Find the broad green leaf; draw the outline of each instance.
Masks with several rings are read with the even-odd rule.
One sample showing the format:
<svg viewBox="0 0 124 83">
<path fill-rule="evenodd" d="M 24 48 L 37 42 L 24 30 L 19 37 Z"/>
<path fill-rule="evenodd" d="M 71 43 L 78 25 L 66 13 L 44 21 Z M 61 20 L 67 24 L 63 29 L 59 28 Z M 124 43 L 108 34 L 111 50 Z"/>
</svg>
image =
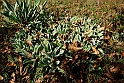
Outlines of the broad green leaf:
<svg viewBox="0 0 124 83">
<path fill-rule="evenodd" d="M 100 53 L 104 54 L 104 51 L 100 48 L 98 48 L 98 49 Z"/>
<path fill-rule="evenodd" d="M 37 42 L 36 45 L 34 47 L 34 51 L 35 55 L 39 54 L 39 50 L 40 46 Z"/>
<path fill-rule="evenodd" d="M 76 40 L 80 42 L 81 42 L 81 37 L 78 33 L 75 37 Z"/>
<path fill-rule="evenodd" d="M 59 72 L 63 73 L 66 72 L 62 69 L 58 67 L 56 68 L 60 71 Z"/>
<path fill-rule="evenodd" d="M 25 50 L 23 49 L 21 49 L 21 54 L 25 57 L 27 57 L 28 56 Z"/>
<path fill-rule="evenodd" d="M 54 50 L 54 54 L 57 55 L 58 53 L 57 52 L 59 51 L 60 47 L 56 47 Z"/>
<path fill-rule="evenodd" d="M 60 63 L 60 61 L 56 61 L 56 64 L 59 65 Z"/>
<path fill-rule="evenodd" d="M 65 50 L 61 49 L 60 48 L 60 53 L 58 54 L 64 54 Z"/>
<path fill-rule="evenodd" d="M 41 0 L 34 0 L 34 8 L 38 7 L 41 2 Z"/>
<path fill-rule="evenodd" d="M 25 59 L 23 62 L 23 64 L 31 64 L 33 62 L 31 60 Z"/>
</svg>

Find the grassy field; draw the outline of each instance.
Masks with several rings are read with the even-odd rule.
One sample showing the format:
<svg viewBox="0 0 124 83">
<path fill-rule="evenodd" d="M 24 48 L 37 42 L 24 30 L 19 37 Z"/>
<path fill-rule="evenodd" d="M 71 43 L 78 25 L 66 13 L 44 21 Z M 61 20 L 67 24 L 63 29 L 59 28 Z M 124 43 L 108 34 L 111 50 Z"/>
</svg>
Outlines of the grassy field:
<svg viewBox="0 0 124 83">
<path fill-rule="evenodd" d="M 104 37 L 103 42 L 105 43 L 101 47 L 103 50 L 105 54 L 102 55 L 102 57 L 95 59 L 95 63 L 91 65 L 94 71 L 90 71 L 90 67 L 87 68 L 87 65 L 83 64 L 83 66 L 78 63 L 80 57 L 81 58 L 88 60 L 90 54 L 84 53 L 85 57 L 81 57 L 77 55 L 83 52 L 74 52 L 73 56 L 74 55 L 72 60 L 65 58 L 60 62 L 62 62 L 60 66 L 59 67 L 64 65 L 65 72 L 63 73 L 54 72 L 53 75 L 48 74 L 44 75 L 45 82 L 40 79 L 36 80 L 37 81 L 42 81 L 41 83 L 65 83 L 65 80 L 67 81 L 66 83 L 123 83 L 124 81 L 124 0 L 48 0 L 47 5 L 46 3 L 45 9 L 54 17 L 55 23 L 53 23 L 53 24 L 61 22 L 61 20 L 65 20 L 67 18 L 71 18 L 75 16 L 80 17 L 86 17 L 92 19 L 95 23 L 99 24 L 102 29 L 103 27 L 104 33 Z M 16 59 L 20 60 L 20 56 L 19 54 L 14 52 L 13 49 L 14 48 L 11 43 L 12 43 L 10 39 L 16 34 L 14 33 L 21 30 L 14 26 L 19 24 L 10 24 L 6 21 L 8 21 L 12 22 L 7 18 L 1 14 L 0 15 L 0 82 L 8 82 L 13 83 L 11 80 L 15 79 L 15 83 L 19 83 L 24 82 L 25 78 L 27 80 L 26 83 L 29 83 L 31 79 L 27 79 L 31 77 L 28 73 L 22 78 L 18 75 L 21 69 L 21 65 L 17 63 L 14 63 L 18 60 Z M 2 1 L 0 0 L 0 12 L 3 12 L 4 10 Z M 12 3 L 16 0 L 6 0 Z M 15 62 L 11 62 L 11 60 L 16 60 Z M 94 49 L 95 52 L 98 52 L 98 50 Z M 45 0 L 41 0 L 44 1 L 41 3 L 42 5 Z M 41 82 L 34 82 L 36 83 L 40 83 Z M 55 78 L 53 80 L 52 76 L 53 77 Z M 87 52 L 90 53 L 90 52 L 91 51 Z M 28 72 L 30 72 L 29 71 L 25 71 Z"/>
</svg>

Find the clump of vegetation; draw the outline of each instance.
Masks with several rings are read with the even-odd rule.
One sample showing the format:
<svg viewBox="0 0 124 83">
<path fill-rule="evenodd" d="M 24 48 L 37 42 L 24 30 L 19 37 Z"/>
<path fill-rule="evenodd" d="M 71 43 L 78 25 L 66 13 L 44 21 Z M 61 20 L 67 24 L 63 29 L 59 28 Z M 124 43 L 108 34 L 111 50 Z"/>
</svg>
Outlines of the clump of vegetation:
<svg viewBox="0 0 124 83">
<path fill-rule="evenodd" d="M 61 61 L 63 61 L 63 59 L 68 59 L 68 62 L 72 62 L 76 63 L 72 65 L 72 68 L 76 66 L 77 62 L 79 64 L 84 63 L 82 64 L 86 63 L 88 67 L 89 66 L 94 64 L 94 61 L 98 56 L 94 54 L 94 55 L 91 54 L 90 56 L 88 55 L 86 60 L 84 59 L 83 58 L 78 60 L 78 57 L 77 60 L 79 61 L 73 61 L 73 57 L 75 56 L 80 57 L 85 57 L 85 55 L 78 54 L 81 52 L 85 54 L 87 52 L 89 52 L 89 50 L 97 50 L 96 47 L 100 48 L 101 44 L 102 46 L 103 33 L 102 29 L 90 19 L 82 18 L 77 18 L 73 17 L 67 24 L 65 21 L 63 21 L 57 24 L 54 24 L 52 28 L 48 27 L 44 27 L 35 25 L 35 27 L 32 26 L 34 25 L 26 26 L 28 27 L 22 29 L 21 31 L 16 33 L 14 38 L 12 40 L 13 47 L 15 48 L 15 52 L 20 54 L 20 55 L 23 59 L 22 63 L 20 64 L 23 64 L 24 69 L 26 69 L 30 68 L 30 76 L 35 80 L 34 78 L 42 77 L 46 75 L 51 73 L 55 73 L 57 71 L 61 74 L 68 74 L 67 70 L 65 70 L 59 66 L 63 66 L 62 65 Z M 85 70 L 88 74 L 89 69 L 85 68 L 87 69 Z M 81 73 L 78 71 L 76 71 L 76 73 Z M 70 78 L 68 77 L 70 76 L 66 75 L 67 78 Z M 102 52 L 103 52 L 101 48 L 100 50 Z M 32 75 L 31 73 L 36 73 Z M 71 70 L 69 71 L 73 71 L 75 70 Z M 69 83 L 69 80 L 65 80 L 68 81 Z M 96 53 L 99 54 L 99 53 L 100 52 Z M 77 55 L 74 54 L 77 53 Z"/>
<path fill-rule="evenodd" d="M 17 0 L 11 4 L 5 0 L 3 0 L 3 4 L 5 9 L 2 14 L 7 17 L 10 18 L 8 19 L 12 21 L 6 21 L 9 22 L 14 22 L 11 24 L 15 24 L 21 27 L 21 26 L 25 26 L 33 22 L 37 22 L 41 21 L 43 22 L 44 20 L 44 22 L 44 26 L 46 22 L 45 21 L 47 21 L 50 19 L 46 18 L 47 16 L 44 15 L 48 15 L 47 14 L 47 11 L 46 13 L 44 7 L 46 3 L 45 1 L 43 5 L 40 5 L 41 1 L 42 0 L 32 0 L 34 1 L 30 0 L 20 0 L 22 1 Z M 44 19 L 44 16 L 46 17 Z"/>
</svg>

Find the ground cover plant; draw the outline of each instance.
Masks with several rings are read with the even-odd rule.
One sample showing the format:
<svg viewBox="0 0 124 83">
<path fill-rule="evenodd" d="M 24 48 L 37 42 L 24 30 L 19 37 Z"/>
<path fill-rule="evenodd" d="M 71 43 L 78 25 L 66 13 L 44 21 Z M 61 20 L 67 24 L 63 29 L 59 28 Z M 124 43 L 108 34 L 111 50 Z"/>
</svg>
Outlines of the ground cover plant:
<svg viewBox="0 0 124 83">
<path fill-rule="evenodd" d="M 0 76 L 0 81 L 6 83 L 10 82 L 11 83 L 15 82 L 24 83 L 124 83 L 124 69 L 123 67 L 124 63 L 123 55 L 124 57 L 124 52 L 123 48 L 124 44 L 123 39 L 124 39 L 123 20 L 124 16 L 123 11 L 123 1 L 120 0 L 120 4 L 118 1 L 112 0 L 114 2 L 103 0 L 97 2 L 93 0 L 84 1 L 78 0 L 71 1 L 69 0 L 65 1 L 61 0 L 51 0 L 46 3 L 42 5 L 38 1 L 37 5 L 29 5 L 28 4 L 28 0 L 20 1 L 15 1 L 16 5 L 11 4 L 5 1 L 4 4 L 5 9 L 2 14 L 10 18 L 9 21 L 6 20 L 7 18 L 0 22 L 2 27 L 0 31 L 4 34 L 8 31 L 9 34 L 2 37 L 1 33 L 0 51 L 1 62 L 0 65 L 1 69 Z M 12 26 L 7 31 L 6 26 L 11 26 L 4 23 L 4 22 L 9 22 Z M 33 2 L 29 0 L 30 4 L 36 1 L 34 0 Z M 26 13 L 24 17 L 21 12 Z M 32 19 L 27 16 L 31 14 Z M 19 10 L 19 8 L 24 8 L 24 10 Z M 32 9 L 32 13 L 28 12 Z M 12 28 L 13 32 L 9 32 Z M 26 7 L 29 11 L 25 10 Z M 17 15 L 19 17 L 13 17 Z M 40 12 L 40 7 L 42 12 Z"/>
<path fill-rule="evenodd" d="M 72 23 L 65 23 L 63 22 L 57 25 L 54 25 L 53 28 L 38 26 L 34 28 L 35 27 L 26 26 L 28 27 L 23 29 L 19 32 L 21 33 L 17 32 L 12 40 L 12 44 L 14 45 L 15 51 L 16 52 L 22 55 L 22 59 L 23 57 L 24 59 L 22 63 L 24 66 L 25 64 L 24 69 L 25 67 L 29 68 L 31 65 L 33 69 L 31 72 L 33 73 L 37 73 L 36 76 L 36 78 L 38 73 L 39 74 L 41 78 L 42 77 L 46 74 L 44 73 L 57 73 L 54 71 L 58 71 L 58 73 L 63 73 L 68 71 L 60 67 L 65 65 L 61 65 L 61 59 L 68 59 L 69 62 L 73 61 L 73 57 L 76 56 L 77 58 L 77 62 L 76 60 L 75 65 L 73 62 L 72 68 L 75 67 L 76 63 L 88 64 L 86 65 L 89 66 L 89 64 L 94 64 L 94 58 L 98 57 L 100 56 L 94 55 L 96 54 L 89 56 L 88 54 L 86 62 L 84 58 L 84 62 L 82 58 L 86 56 L 84 55 L 83 54 L 84 53 L 85 55 L 85 50 L 87 52 L 92 49 L 91 48 L 95 49 L 101 45 L 102 45 L 102 41 L 101 40 L 103 37 L 103 33 L 100 27 L 92 22 L 90 19 L 87 19 L 79 18 L 83 21 L 80 26 L 76 26 L 79 24 L 72 26 L 72 25 L 75 21 L 73 22 L 74 17 L 73 19 L 72 17 Z M 82 55 L 78 55 L 78 52 L 82 52 L 82 54 Z M 82 57 L 81 61 L 80 58 L 78 61 L 78 56 Z M 77 55 L 73 55 L 73 54 L 77 53 Z M 73 69 L 69 71 L 74 71 Z M 68 82 L 70 81 L 66 80 L 64 80 Z M 89 71 L 88 68 L 87 71 Z M 92 70 L 93 69 L 89 70 L 92 71 Z M 34 70 L 35 68 L 35 71 L 33 71 Z M 100 50 L 102 50 L 101 48 Z M 102 69 L 101 67 L 100 69 Z M 31 76 L 33 76 L 32 74 Z M 35 29 L 32 29 L 33 28 Z M 91 30 L 93 31 L 90 31 Z M 87 38 L 88 37 L 90 38 Z M 67 76 L 68 78 L 68 75 Z"/>
</svg>

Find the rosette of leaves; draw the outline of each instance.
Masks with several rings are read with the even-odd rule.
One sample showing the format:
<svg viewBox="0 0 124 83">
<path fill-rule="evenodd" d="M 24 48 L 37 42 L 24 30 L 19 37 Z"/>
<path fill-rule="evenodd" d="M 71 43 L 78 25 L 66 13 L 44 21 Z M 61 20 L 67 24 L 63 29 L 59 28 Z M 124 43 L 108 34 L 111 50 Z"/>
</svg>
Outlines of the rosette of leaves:
<svg viewBox="0 0 124 83">
<path fill-rule="evenodd" d="M 102 49 L 101 48 L 101 47 L 103 43 L 102 39 L 103 39 L 104 36 L 103 35 L 104 32 L 100 26 L 101 25 L 99 25 L 95 23 L 94 22 L 94 21 L 89 18 L 82 18 L 74 17 L 70 19 L 70 22 L 66 23 L 65 22 L 61 22 L 60 24 L 54 26 L 54 29 L 53 34 L 57 34 L 58 36 L 57 35 L 58 39 L 59 39 L 64 43 L 62 44 L 68 43 L 70 46 L 74 41 L 78 42 L 79 45 L 80 43 L 80 47 L 84 50 L 88 52 L 93 48 L 91 47 L 99 48 L 99 51 L 103 53 Z"/>
<path fill-rule="evenodd" d="M 22 64 L 24 65 L 23 68 L 24 66 L 23 70 L 24 72 L 29 69 L 30 72 L 32 80 L 35 80 L 39 78 L 43 78 L 44 74 L 46 73 L 53 72 L 58 69 L 57 65 L 61 62 L 57 61 L 53 63 L 52 64 L 53 59 L 64 55 L 65 54 L 65 50 L 63 48 L 63 44 L 62 44 L 57 40 L 56 39 L 55 35 L 53 33 L 54 30 L 51 28 L 43 28 L 41 24 L 41 26 L 39 26 L 39 22 L 34 29 L 33 27 L 32 29 L 32 25 L 30 26 L 28 26 L 24 28 L 15 34 L 15 38 L 14 36 L 11 40 L 12 40 L 13 48 L 14 46 L 14 51 L 19 54 L 20 54 L 23 59 L 23 60 Z M 32 68 L 30 69 L 28 68 Z M 34 78 L 36 79 L 33 79 Z"/>
<path fill-rule="evenodd" d="M 98 24 L 94 23 L 94 21 L 89 18 L 82 18 L 75 17 L 71 18 L 69 22 L 65 22 L 63 21 L 60 23 L 53 26 L 53 35 L 55 35 L 55 39 L 53 40 L 55 40 L 59 43 L 63 44 L 64 46 L 64 50 L 67 50 L 69 53 L 70 49 L 73 53 L 71 54 L 71 56 L 68 53 L 68 56 L 63 56 L 65 57 L 71 57 L 71 59 L 69 60 L 72 60 L 73 54 L 74 53 L 78 53 L 78 51 L 80 56 L 80 54 L 84 49 L 87 52 L 92 53 L 94 54 L 89 54 L 88 60 L 84 59 L 85 60 L 80 59 L 79 58 L 78 63 L 84 63 L 89 67 L 85 68 L 87 69 L 87 74 L 90 74 L 90 72 L 98 71 L 98 73 L 103 73 L 102 67 L 100 66 L 97 68 L 95 70 L 93 64 L 95 64 L 95 60 L 100 56 L 95 55 L 98 54 L 100 54 L 100 52 L 103 53 L 102 47 L 103 41 L 102 41 L 104 36 L 103 35 L 104 31 L 102 29 Z M 82 54 L 81 56 L 83 56 Z M 73 67 L 75 67 L 74 65 Z M 67 71 L 66 72 L 67 74 Z"/>
<path fill-rule="evenodd" d="M 102 45 L 103 32 L 102 31 L 100 27 L 91 20 L 89 19 L 84 18 L 82 21 L 82 18 L 81 18 L 74 20 L 74 18 L 72 18 L 70 22 L 67 23 L 63 21 L 57 24 L 55 24 L 54 23 L 53 28 L 47 27 L 43 27 L 42 24 L 36 23 L 29 25 L 24 28 L 15 34 L 15 37 L 12 38 L 12 42 L 14 49 L 15 52 L 18 53 L 24 58 L 23 61 L 24 68 L 23 69 L 25 72 L 28 68 L 32 77 L 31 77 L 32 79 L 35 78 L 34 80 L 42 77 L 42 79 L 45 74 L 49 74 L 51 72 L 55 72 L 56 70 L 62 73 L 66 72 L 65 71 L 59 67 L 61 61 L 59 59 L 54 61 L 52 61 L 56 58 L 61 57 L 66 57 L 72 59 L 73 55 L 72 57 L 73 53 L 69 50 L 75 49 L 80 50 L 84 50 L 88 52 L 93 46 L 97 47 L 101 45 Z M 75 40 L 80 44 L 79 46 L 71 47 L 73 43 Z M 95 56 L 91 56 L 89 57 L 93 57 Z M 68 44 L 68 46 L 65 45 Z"/>
<path fill-rule="evenodd" d="M 88 52 L 89 51 L 90 51 L 92 47 L 97 47 L 95 48 L 100 47 L 101 47 L 103 43 L 102 39 L 103 39 L 104 36 L 103 35 L 104 32 L 100 26 L 101 25 L 96 25 L 98 24 L 94 23 L 94 21 L 89 18 L 81 18 L 73 17 L 70 22 L 71 22 L 73 33 L 72 35 L 76 36 L 73 38 L 75 39 L 81 44 L 81 45 L 84 50 Z M 73 37 L 70 36 L 69 40 L 70 39 Z M 102 52 L 100 48 L 99 50 Z"/>
<path fill-rule="evenodd" d="M 17 0 L 11 4 L 8 2 L 6 1 L 8 0 L 1 0 L 3 1 L 3 5 L 5 9 L 3 13 L 2 14 L 7 17 L 12 21 L 16 23 L 21 24 L 24 26 L 30 24 L 30 22 L 36 22 L 40 19 L 42 21 L 46 20 L 44 19 L 44 15 L 47 13 L 44 13 L 45 9 L 44 7 L 46 3 L 45 1 L 43 5 L 40 5 L 41 1 L 42 0 L 32 0 L 34 1 L 30 0 Z M 48 16 L 47 14 L 46 16 Z M 42 20 L 43 19 L 45 20 Z"/>
</svg>

